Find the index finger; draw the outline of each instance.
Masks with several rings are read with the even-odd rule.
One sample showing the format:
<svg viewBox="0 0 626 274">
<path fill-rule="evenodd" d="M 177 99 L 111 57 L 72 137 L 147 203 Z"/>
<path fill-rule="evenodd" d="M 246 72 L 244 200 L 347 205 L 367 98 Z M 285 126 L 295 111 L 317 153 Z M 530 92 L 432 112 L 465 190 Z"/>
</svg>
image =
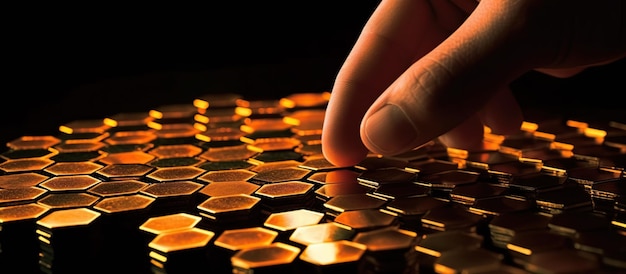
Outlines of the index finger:
<svg viewBox="0 0 626 274">
<path fill-rule="evenodd" d="M 365 113 L 378 96 L 419 57 L 427 52 L 446 37 L 436 25 L 436 19 L 432 11 L 432 7 L 428 1 L 382 1 L 366 24 L 352 50 L 348 56 L 338 74 L 331 93 L 331 97 L 327 108 L 322 137 L 322 147 L 325 157 L 335 165 L 344 166 L 354 165 L 364 158 L 368 151 L 361 141 L 360 132 L 360 123 Z"/>
</svg>

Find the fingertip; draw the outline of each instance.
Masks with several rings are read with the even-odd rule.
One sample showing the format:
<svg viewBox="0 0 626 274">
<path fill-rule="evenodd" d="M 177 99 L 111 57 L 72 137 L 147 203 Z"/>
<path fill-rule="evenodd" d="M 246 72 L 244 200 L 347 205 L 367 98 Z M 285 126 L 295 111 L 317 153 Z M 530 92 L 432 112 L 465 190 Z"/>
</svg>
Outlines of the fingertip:
<svg viewBox="0 0 626 274">
<path fill-rule="evenodd" d="M 366 147 L 373 152 L 385 155 L 392 155 L 404 152 L 409 150 L 416 146 L 415 143 L 419 135 L 416 128 L 404 110 L 396 104 L 386 104 L 373 113 L 367 116 L 363 122 L 361 129 L 361 136 Z"/>
<path fill-rule="evenodd" d="M 322 153 L 327 160 L 334 165 L 342 167 L 352 166 L 358 163 L 365 158 L 368 152 L 359 135 L 359 125 L 367 106 L 367 101 L 357 101 L 351 100 L 351 95 L 350 90 L 338 89 L 345 92 L 334 92 L 327 107 L 321 137 Z"/>
<path fill-rule="evenodd" d="M 516 99 L 508 88 L 506 88 L 494 94 L 494 95 L 486 104 L 480 113 L 480 119 L 484 124 L 490 128 L 492 132 L 496 134 L 505 135 L 517 133 L 520 129 L 524 119 L 522 110 Z"/>
<path fill-rule="evenodd" d="M 359 143 L 342 143 L 338 140 L 334 139 L 329 140 L 328 137 L 322 139 L 322 152 L 325 158 L 332 164 L 339 167 L 344 167 L 353 166 L 357 164 L 361 161 L 366 157 L 368 152 L 367 148 L 363 145 Z"/>
</svg>

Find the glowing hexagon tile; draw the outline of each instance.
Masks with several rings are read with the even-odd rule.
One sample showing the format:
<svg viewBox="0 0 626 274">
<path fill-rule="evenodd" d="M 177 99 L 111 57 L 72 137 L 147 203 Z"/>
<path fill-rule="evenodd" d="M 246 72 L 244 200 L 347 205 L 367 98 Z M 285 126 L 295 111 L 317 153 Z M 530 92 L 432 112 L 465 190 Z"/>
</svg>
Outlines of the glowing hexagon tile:
<svg viewBox="0 0 626 274">
<path fill-rule="evenodd" d="M 17 150 L 24 149 L 48 149 L 61 142 L 61 140 L 56 137 L 48 135 L 44 135 L 40 136 L 22 136 L 9 142 L 6 144 L 8 148 Z"/>
<path fill-rule="evenodd" d="M 101 182 L 100 180 L 88 175 L 70 175 L 66 176 L 53 177 L 39 185 L 39 186 L 47 189 L 54 192 L 67 191 L 76 191 L 85 190 Z"/>
<path fill-rule="evenodd" d="M 379 155 L 369 155 L 354 166 L 356 168 L 362 170 L 374 170 L 384 168 L 394 168 L 403 169 L 408 165 L 408 161 L 400 159 L 388 157 L 382 157 Z"/>
<path fill-rule="evenodd" d="M 131 195 L 127 195 L 111 197 L 104 198 L 95 204 L 93 208 L 105 213 L 111 214 L 114 213 L 143 210 L 149 207 L 155 199 L 154 198 L 139 194 L 135 194 Z"/>
<path fill-rule="evenodd" d="M 200 123 L 205 124 L 211 124 L 228 123 L 232 122 L 241 121 L 245 117 L 249 115 L 250 111 L 249 109 L 241 107 L 234 107 L 232 108 L 223 108 L 211 109 L 203 110 L 203 113 L 196 113 L 194 116 L 194 120 Z"/>
<path fill-rule="evenodd" d="M 44 181 L 50 177 L 32 172 L 26 172 L 28 173 L 8 174 L 4 175 L 0 175 L 0 189 L 22 188 L 35 186 Z"/>
<path fill-rule="evenodd" d="M 341 213 L 335 217 L 334 221 L 339 224 L 344 225 L 349 228 L 359 232 L 382 228 L 385 227 L 395 225 L 397 224 L 397 217 L 386 213 L 380 210 L 376 209 L 362 209 L 358 210 L 345 211 Z"/>
<path fill-rule="evenodd" d="M 256 117 L 261 116 L 268 116 L 279 115 L 284 111 L 284 107 L 283 107 L 278 104 L 279 100 L 277 99 L 259 99 L 257 100 L 251 100 L 247 106 L 251 111 L 250 116 Z"/>
<path fill-rule="evenodd" d="M 302 135 L 298 135 L 296 132 L 296 136 L 293 138 L 296 138 L 301 141 L 302 144 L 305 145 L 317 145 L 321 144 L 321 134 Z"/>
<path fill-rule="evenodd" d="M 467 170 L 449 170 L 431 174 L 419 178 L 415 183 L 429 187 L 433 187 L 447 189 L 452 189 L 458 185 L 462 185 L 476 182 L 480 175 L 479 173 Z"/>
<path fill-rule="evenodd" d="M 472 231 L 475 230 L 477 225 L 485 217 L 471 212 L 467 209 L 463 207 L 451 206 L 444 206 L 442 207 L 436 207 L 428 211 L 421 219 L 423 228 L 429 229 L 433 231 L 446 231 L 454 229 L 460 229 Z"/>
<path fill-rule="evenodd" d="M 154 118 L 156 121 L 161 120 L 174 120 L 187 119 L 193 117 L 197 113 L 197 109 L 193 105 L 187 104 L 165 104 L 167 105 L 162 105 L 149 111 L 149 116 Z"/>
<path fill-rule="evenodd" d="M 322 127 L 321 125 L 322 121 L 304 121 L 297 125 L 295 125 L 292 129 L 295 135 L 299 136 L 318 135 L 322 133 Z"/>
<path fill-rule="evenodd" d="M 277 169 L 289 167 L 299 167 L 302 163 L 302 162 L 294 160 L 286 160 L 284 161 L 279 161 L 264 163 L 251 167 L 250 170 L 256 172 L 260 172 Z"/>
<path fill-rule="evenodd" d="M 281 117 L 273 117 L 271 118 L 263 118 L 247 119 L 244 124 L 239 128 L 244 132 L 248 133 L 248 138 L 254 134 L 274 132 L 290 132 L 292 125 L 285 123 Z M 251 138 L 248 143 L 252 142 L 255 138 Z M 268 135 L 267 133 L 262 135 Z"/>
<path fill-rule="evenodd" d="M 159 168 L 167 167 L 186 166 L 196 166 L 200 165 L 205 162 L 207 161 L 196 157 L 180 157 L 178 158 L 162 158 L 156 159 L 148 163 L 151 166 Z"/>
<path fill-rule="evenodd" d="M 307 157 L 316 157 L 323 156 L 322 146 L 320 141 L 320 143 L 310 144 L 304 144 L 294 149 L 294 152 L 302 155 L 306 158 Z"/>
<path fill-rule="evenodd" d="M 359 194 L 366 194 L 370 192 L 370 188 L 369 188 L 357 183 L 338 183 L 334 184 L 329 184 L 323 185 L 316 189 L 315 192 L 316 198 L 317 198 L 324 202 L 328 202 L 332 198 L 338 196 L 344 195 Z"/>
<path fill-rule="evenodd" d="M 236 161 L 214 162 L 207 161 L 200 164 L 197 166 L 208 171 L 233 170 L 231 169 L 246 169 L 254 166 L 254 165 L 244 160 L 234 160 Z"/>
<path fill-rule="evenodd" d="M 155 158 L 155 156 L 142 151 L 131 151 L 133 152 L 128 152 L 112 153 L 98 160 L 101 162 L 108 165 L 117 164 L 146 164 Z"/>
<path fill-rule="evenodd" d="M 279 104 L 284 107 L 290 109 L 315 108 L 322 108 L 326 106 L 330 98 L 330 92 L 314 93 L 308 93 L 297 93 L 286 96 L 280 99 Z"/>
<path fill-rule="evenodd" d="M 139 229 L 154 235 L 157 235 L 174 231 L 179 230 L 183 230 L 192 228 L 196 226 L 202 219 L 202 217 L 194 215 L 187 213 L 174 213 L 166 215 L 151 217 L 144 222 L 140 225 Z"/>
<path fill-rule="evenodd" d="M 141 190 L 140 192 L 146 195 L 157 199 L 159 198 L 179 196 L 186 196 L 191 195 L 197 192 L 203 185 L 196 183 L 192 181 L 171 181 L 173 182 L 157 183 L 149 185 Z"/>
<path fill-rule="evenodd" d="M 241 137 L 242 137 L 246 134 L 237 128 L 223 127 L 217 128 L 202 128 L 200 132 L 195 135 L 195 138 L 201 141 L 209 143 L 214 143 L 232 141 L 239 141 Z M 200 126 L 196 125 L 196 129 Z"/>
<path fill-rule="evenodd" d="M 347 211 L 365 209 L 376 209 L 380 208 L 385 205 L 387 201 L 381 198 L 377 197 L 367 194 L 347 194 L 345 195 L 340 195 L 332 197 L 328 201 L 324 203 L 324 207 L 329 209 L 338 213 Z"/>
<path fill-rule="evenodd" d="M 198 113 L 194 115 L 194 121 L 199 122 L 193 125 L 203 125 L 208 127 L 206 128 L 238 128 L 242 124 L 244 119 L 252 114 L 252 110 L 246 106 L 234 106 L 232 107 L 227 107 L 207 109 L 199 109 Z"/>
<path fill-rule="evenodd" d="M 260 186 L 246 181 L 227 181 L 225 182 L 213 182 L 203 187 L 200 191 L 200 193 L 209 197 L 226 196 L 238 194 L 245 194 L 250 195 L 254 193 Z"/>
<path fill-rule="evenodd" d="M 246 273 L 254 272 L 255 270 L 274 269 L 278 267 L 282 270 L 286 270 L 279 267 L 288 266 L 297 258 L 301 251 L 300 248 L 280 242 L 271 243 L 273 244 L 252 247 L 240 250 L 235 255 L 231 257 L 231 262 L 235 272 L 238 269 Z M 295 271 L 295 269 L 290 269 L 290 271 Z"/>
<path fill-rule="evenodd" d="M 261 200 L 260 198 L 244 194 L 234 194 L 236 195 L 218 196 L 209 198 L 196 207 L 200 210 L 200 214 L 212 220 L 220 220 L 222 217 L 227 218 L 230 216 L 236 216 L 245 215 L 251 212 Z"/>
<path fill-rule="evenodd" d="M 406 169 L 415 171 L 421 176 L 425 176 L 431 174 L 451 170 L 455 170 L 459 168 L 460 164 L 456 162 L 446 160 L 429 158 L 429 159 L 418 161 L 412 161 L 408 163 Z"/>
<path fill-rule="evenodd" d="M 5 206 L 18 204 L 22 204 L 28 202 L 32 202 L 47 193 L 47 190 L 37 187 L 25 187 L 21 188 L 5 189 L 0 189 L 0 205 Z"/>
<path fill-rule="evenodd" d="M 96 132 L 71 133 L 63 132 L 57 136 L 62 140 L 63 143 L 67 144 L 86 143 L 90 143 L 99 142 L 109 137 L 111 133 L 107 132 L 100 133 Z"/>
<path fill-rule="evenodd" d="M 398 228 L 396 227 L 385 227 L 383 228 L 369 231 L 359 232 L 352 241 L 365 245 L 370 252 L 383 252 L 396 251 L 405 252 L 409 250 L 413 247 L 418 236 L 416 232 Z"/>
<path fill-rule="evenodd" d="M 309 123 L 312 124 L 309 128 L 317 128 L 321 129 L 323 121 L 325 117 L 325 108 L 304 108 L 302 109 L 296 109 L 284 114 L 284 120 L 288 123 L 297 126 Z"/>
<path fill-rule="evenodd" d="M 357 270 L 357 264 L 361 259 L 367 250 L 366 246 L 362 244 L 346 240 L 340 240 L 338 241 L 317 243 L 309 245 L 303 250 L 299 257 L 303 261 L 318 266 L 325 266 L 342 265 L 345 269 L 345 264 L 352 263 L 354 264 L 353 270 Z"/>
<path fill-rule="evenodd" d="M 99 184 L 94 186 L 88 190 L 88 193 L 94 194 L 103 197 L 108 197 L 122 195 L 134 194 L 139 193 L 139 191 L 150 184 L 143 182 L 135 180 L 120 180 L 118 181 L 103 182 Z"/>
<path fill-rule="evenodd" d="M 153 130 L 142 130 L 140 131 L 122 131 L 113 133 L 111 136 L 104 140 L 104 142 L 110 145 L 121 145 L 142 144 L 149 143 L 156 140 L 157 136 Z"/>
<path fill-rule="evenodd" d="M 307 180 L 320 184 L 334 184 L 338 183 L 345 184 L 358 184 L 359 180 L 358 179 L 361 173 L 350 169 L 338 169 L 334 170 L 324 171 L 314 173 L 309 176 Z"/>
<path fill-rule="evenodd" d="M 265 183 L 275 183 L 284 181 L 301 180 L 312 171 L 305 169 L 297 167 L 286 167 L 288 168 L 283 168 L 263 171 L 259 172 L 250 179 L 257 181 Z"/>
<path fill-rule="evenodd" d="M 306 246 L 317 243 L 328 242 L 332 242 L 342 240 L 351 240 L 355 234 L 355 230 L 348 229 L 334 222 L 322 222 L 322 223 L 297 227 L 292 233 L 289 238 L 290 241 Z"/>
<path fill-rule="evenodd" d="M 314 191 L 314 184 L 301 181 L 285 181 L 287 182 L 282 182 L 267 184 L 263 184 L 254 194 L 254 195 L 262 198 L 263 211 L 266 213 L 277 212 L 299 208 L 304 208 L 311 207 L 314 202 L 313 189 Z"/>
<path fill-rule="evenodd" d="M 59 127 L 59 131 L 68 134 L 91 133 L 103 133 L 112 127 L 104 123 L 104 120 L 100 119 L 85 119 L 83 120 L 77 120 L 64 124 Z"/>
<path fill-rule="evenodd" d="M 11 149 L 0 154 L 0 159 L 4 158 L 4 159 L 8 160 L 13 159 L 36 158 L 48 158 L 54 156 L 59 152 L 51 148 L 47 149 L 22 149 L 14 150 L 16 149 Z"/>
<path fill-rule="evenodd" d="M 408 183 L 412 183 L 417 178 L 417 174 L 413 172 L 408 171 L 404 169 L 392 167 L 393 168 L 389 168 L 370 170 L 364 170 L 358 178 L 359 182 L 366 185 L 371 186 L 375 188 L 380 186 L 389 184 Z"/>
<path fill-rule="evenodd" d="M 101 151 L 109 154 L 126 152 L 141 151 L 146 152 L 155 147 L 156 145 L 153 143 L 139 143 L 137 144 L 110 144 L 102 149 Z"/>
<path fill-rule="evenodd" d="M 273 243 L 278 235 L 278 232 L 262 227 L 249 227 L 245 228 L 230 229 L 223 231 L 213 244 L 231 251 L 236 251 L 257 246 L 264 246 Z"/>
<path fill-rule="evenodd" d="M 292 150 L 301 145 L 301 142 L 297 139 L 289 137 L 276 137 L 272 138 L 259 138 L 251 142 L 247 149 L 261 153 L 259 152 L 269 151 Z"/>
<path fill-rule="evenodd" d="M 49 207 L 55 209 L 61 209 L 83 207 L 88 207 L 96 203 L 100 198 L 96 196 L 90 194 L 84 193 L 51 193 L 42 198 L 37 201 L 38 203 Z"/>
<path fill-rule="evenodd" d="M 155 119 L 149 115 L 149 112 L 121 112 L 104 118 L 103 122 L 108 125 L 114 128 L 133 128 L 142 127 L 146 126 L 148 122 L 149 122 Z"/>
<path fill-rule="evenodd" d="M 59 270 L 62 268 L 57 265 L 62 265 L 65 258 L 80 258 L 81 260 L 71 262 L 73 266 L 79 264 L 79 268 L 87 267 L 87 263 L 96 255 L 90 248 L 90 237 L 99 237 L 100 227 L 98 220 L 101 215 L 100 213 L 85 207 L 78 208 L 55 210 L 36 222 L 37 226 L 35 231 L 40 247 L 39 257 L 41 270 L 46 267 L 49 270 Z M 51 263 L 53 259 L 55 263 L 54 268 Z M 81 262 L 82 258 L 88 262 Z"/>
<path fill-rule="evenodd" d="M 104 167 L 95 173 L 111 180 L 115 180 L 131 178 L 138 178 L 144 176 L 153 170 L 155 168 L 145 164 L 112 164 Z"/>
<path fill-rule="evenodd" d="M 249 114 L 249 110 L 245 108 L 234 108 L 236 109 L 213 110 L 211 113 L 199 114 L 194 115 L 194 126 L 202 132 L 196 135 L 198 140 L 207 141 L 204 145 L 208 145 L 210 147 L 229 145 L 236 143 L 242 144 L 243 142 L 235 136 L 242 136 L 235 133 L 239 131 L 242 135 L 246 133 L 241 132 L 240 127 L 245 121 L 245 116 Z M 203 138 L 198 138 L 199 134 L 209 138 L 209 140 L 203 140 Z M 215 139 L 211 139 L 210 135 L 216 138 Z M 214 142 L 210 144 L 209 142 Z"/>
<path fill-rule="evenodd" d="M 100 150 L 93 151 L 70 152 L 62 153 L 58 153 L 50 157 L 50 159 L 59 162 L 73 162 L 92 161 L 96 161 L 102 158 L 107 156 L 107 152 Z"/>
<path fill-rule="evenodd" d="M 316 156 L 312 156 L 305 158 L 304 162 L 300 165 L 300 167 L 317 171 L 326 171 L 340 168 L 331 163 L 322 155 L 318 155 Z"/>
<path fill-rule="evenodd" d="M 249 170 L 243 169 L 233 169 L 231 170 L 209 171 L 202 175 L 198 177 L 198 180 L 209 183 L 216 182 L 241 181 L 246 181 L 256 175 L 256 173 Z"/>
<path fill-rule="evenodd" d="M 168 263 L 168 256 L 181 252 L 199 250 L 209 245 L 210 241 L 214 238 L 215 234 L 213 231 L 207 230 L 200 228 L 194 227 L 191 228 L 163 233 L 158 235 L 148 243 L 148 247 L 152 250 L 149 254 L 151 258 L 161 261 L 161 263 Z"/>
<path fill-rule="evenodd" d="M 192 125 L 199 131 L 195 136 L 195 139 L 201 142 L 197 144 L 204 148 L 215 147 L 221 147 L 245 144 L 242 142 L 242 138 L 246 134 L 238 129 L 242 124 L 241 120 L 227 121 L 223 121 L 216 123 L 206 123 L 200 120 L 217 119 L 222 120 L 224 117 L 215 117 L 211 118 L 198 114 L 194 117 L 197 122 Z"/>
<path fill-rule="evenodd" d="M 210 148 L 198 156 L 209 161 L 216 162 L 226 162 L 242 160 L 246 160 L 253 156 L 258 154 L 258 152 L 252 151 L 247 148 L 247 144 L 240 145 L 230 146 Z"/>
<path fill-rule="evenodd" d="M 77 208 L 71 209 L 56 210 L 45 216 L 37 222 L 38 225 L 49 230 L 53 230 L 66 227 L 87 226 L 94 222 L 101 214 L 93 210 L 86 208 Z"/>
<path fill-rule="evenodd" d="M 105 144 L 101 142 L 87 142 L 83 143 L 62 143 L 55 146 L 53 147 L 60 153 L 66 153 L 87 152 L 92 152 L 97 151 L 105 147 Z"/>
<path fill-rule="evenodd" d="M 0 207 L 0 227 L 7 225 L 13 222 L 19 222 L 25 220 L 33 220 L 38 218 L 48 212 L 50 208 L 34 203 L 30 203 L 28 204 L 24 204 L 16 205 L 12 206 Z"/>
<path fill-rule="evenodd" d="M 189 144 L 177 144 L 173 145 L 162 145 L 155 148 L 149 151 L 148 153 L 153 155 L 160 159 L 167 158 L 193 157 L 203 152 L 202 148 Z"/>
<path fill-rule="evenodd" d="M 198 96 L 193 100 L 192 105 L 200 110 L 205 110 L 209 108 L 228 108 L 240 106 L 248 106 L 249 102 L 243 98 L 242 94 L 224 92 L 226 93 L 210 93 Z"/>
<path fill-rule="evenodd" d="M 301 198 L 302 197 L 313 190 L 314 185 L 313 184 L 300 181 L 285 181 L 287 182 L 282 182 L 262 185 L 255 193 L 257 195 L 269 199 Z"/>
<path fill-rule="evenodd" d="M 8 160 L 0 164 L 0 170 L 9 173 L 14 172 L 18 172 L 33 171 L 42 170 L 47 167 L 53 164 L 55 161 L 45 158 L 29 158 L 25 159 L 14 159 Z"/>
<path fill-rule="evenodd" d="M 97 163 L 92 162 L 88 161 L 82 162 L 59 162 L 52 165 L 43 170 L 55 176 L 89 174 L 93 173 L 103 167 L 103 166 Z"/>
<path fill-rule="evenodd" d="M 193 127 L 193 125 L 185 123 L 175 124 L 165 124 L 163 125 L 159 124 L 155 124 L 155 122 L 151 122 L 150 126 L 156 129 L 155 133 L 158 139 L 165 139 L 165 140 L 169 139 L 190 138 L 195 138 L 195 135 L 201 131 Z"/>
<path fill-rule="evenodd" d="M 179 167 L 172 167 L 158 168 L 146 176 L 146 177 L 159 182 L 175 181 L 186 180 L 192 180 L 206 172 L 206 170 L 197 167 L 189 166 L 181 166 Z"/>
<path fill-rule="evenodd" d="M 471 249 L 479 248 L 483 243 L 484 237 L 477 234 L 458 230 L 454 230 L 450 231 L 446 231 L 437 233 L 425 234 L 418 238 L 418 241 L 414 247 L 415 251 L 435 257 L 440 257 L 442 253 L 451 250 L 457 249 L 461 247 Z"/>
<path fill-rule="evenodd" d="M 257 165 L 274 162 L 281 161 L 286 161 L 290 160 L 301 161 L 304 155 L 294 150 L 279 150 L 277 151 L 265 151 L 258 154 L 248 159 L 248 161 Z"/>
<path fill-rule="evenodd" d="M 324 213 L 307 209 L 297 209 L 281 212 L 273 213 L 268 216 L 264 223 L 264 226 L 280 231 L 290 231 L 302 226 L 318 224 L 322 221 L 324 217 Z"/>
</svg>

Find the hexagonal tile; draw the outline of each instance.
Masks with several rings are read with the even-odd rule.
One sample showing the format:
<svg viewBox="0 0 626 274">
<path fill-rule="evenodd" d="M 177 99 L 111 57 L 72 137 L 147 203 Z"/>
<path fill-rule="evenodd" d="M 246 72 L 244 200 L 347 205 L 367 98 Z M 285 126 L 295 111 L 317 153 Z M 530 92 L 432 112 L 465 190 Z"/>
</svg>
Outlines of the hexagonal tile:
<svg viewBox="0 0 626 274">
<path fill-rule="evenodd" d="M 180 166 L 178 167 L 172 167 L 158 168 L 150 173 L 146 177 L 158 182 L 176 181 L 187 180 L 192 180 L 206 172 L 206 170 L 197 167 L 189 166 Z"/>
<path fill-rule="evenodd" d="M 26 159 L 14 159 L 8 160 L 0 164 L 0 170 L 9 173 L 16 172 L 35 171 L 42 170 L 47 167 L 53 164 L 55 161 L 45 158 L 28 158 Z"/>
<path fill-rule="evenodd" d="M 40 184 L 40 186 L 54 192 L 57 191 L 74 191 L 85 190 L 99 183 L 101 181 L 97 179 L 88 175 L 70 175 L 66 176 L 54 177 Z"/>
</svg>

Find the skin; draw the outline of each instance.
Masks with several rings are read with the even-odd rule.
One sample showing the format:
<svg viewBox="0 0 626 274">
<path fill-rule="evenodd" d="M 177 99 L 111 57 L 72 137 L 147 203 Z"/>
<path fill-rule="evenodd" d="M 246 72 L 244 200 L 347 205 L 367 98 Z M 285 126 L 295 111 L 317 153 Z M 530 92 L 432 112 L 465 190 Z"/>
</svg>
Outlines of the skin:
<svg viewBox="0 0 626 274">
<path fill-rule="evenodd" d="M 498 134 L 508 134 L 518 130 L 523 120 L 521 109 L 508 87 L 510 82 L 532 69 L 557 77 L 569 77 L 589 67 L 613 62 L 626 56 L 626 3 L 622 0 L 598 0 L 593 2 L 578 0 L 446 0 L 383 0 L 369 19 L 337 75 L 326 112 L 322 138 L 323 153 L 330 162 L 338 166 L 349 166 L 359 163 L 370 152 L 386 155 L 392 155 L 408 151 L 438 138 L 447 146 L 474 150 L 482 144 L 484 125 Z"/>
</svg>

